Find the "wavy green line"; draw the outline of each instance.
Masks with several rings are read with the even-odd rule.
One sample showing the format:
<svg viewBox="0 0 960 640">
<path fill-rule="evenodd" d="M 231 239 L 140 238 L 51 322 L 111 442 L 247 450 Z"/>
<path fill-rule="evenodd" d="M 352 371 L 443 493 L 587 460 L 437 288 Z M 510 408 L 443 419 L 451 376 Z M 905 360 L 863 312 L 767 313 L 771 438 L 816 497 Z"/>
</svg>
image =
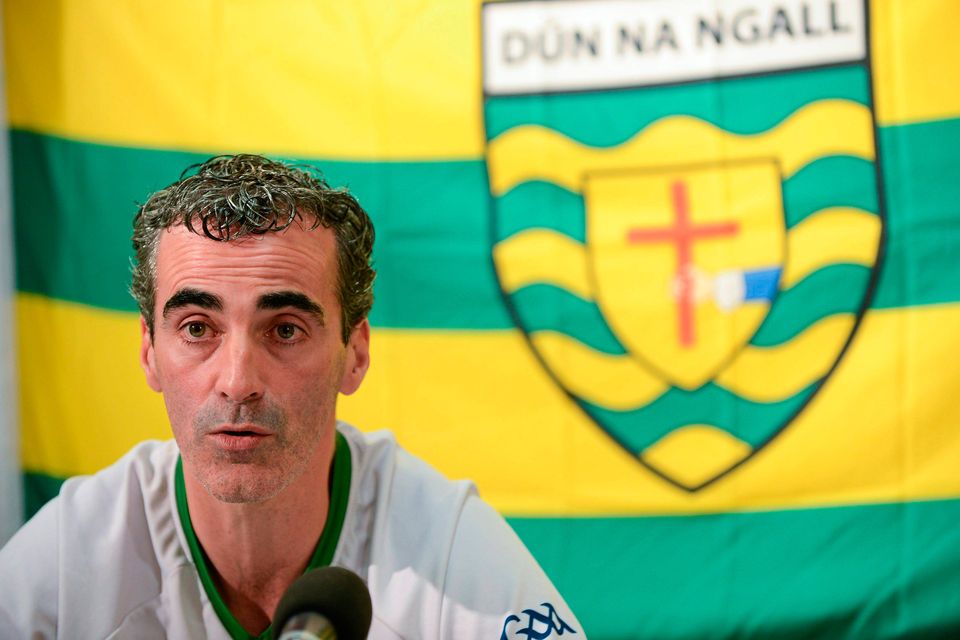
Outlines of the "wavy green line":
<svg viewBox="0 0 960 640">
<path fill-rule="evenodd" d="M 811 162 L 783 183 L 783 197 L 787 229 L 792 228 L 813 213 L 828 207 L 851 207 L 875 214 L 879 211 L 879 206 L 874 162 L 850 156 L 829 156 Z"/>
<path fill-rule="evenodd" d="M 687 391 L 672 387 L 657 399 L 644 407 L 627 411 L 615 411 L 583 401 L 585 408 L 606 430 L 612 433 L 632 451 L 639 453 L 677 428 L 692 424 L 707 424 L 723 430 L 755 447 L 762 444 L 793 415 L 814 390 L 813 384 L 789 398 L 773 403 L 760 403 L 744 399 L 712 382 L 695 391 Z"/>
<path fill-rule="evenodd" d="M 813 161 L 783 183 L 783 198 L 787 229 L 792 228 L 812 214 L 829 207 L 851 207 L 875 214 L 879 209 L 874 163 L 863 159 L 850 156 L 830 156 Z M 585 242 L 585 209 L 582 196 L 550 182 L 537 180 L 520 184 L 495 202 L 497 220 L 496 237 L 502 239 L 530 227 L 549 228 L 565 234 L 581 242 Z"/>
<path fill-rule="evenodd" d="M 511 297 L 527 333 L 548 330 L 560 332 L 602 353 L 612 355 L 624 355 L 626 351 L 608 327 L 600 310 L 594 302 L 587 301 L 564 289 L 549 284 L 534 284 L 517 290 Z"/>
<path fill-rule="evenodd" d="M 597 147 L 609 147 L 619 145 L 656 120 L 677 115 L 686 115 L 698 118 L 733 133 L 744 135 L 761 133 L 775 126 L 799 108 L 813 101 L 825 99 L 846 99 L 862 104 L 869 103 L 867 74 L 860 65 L 841 68 L 790 73 L 771 76 L 686 84 L 680 86 L 561 94 L 488 98 L 484 108 L 487 139 L 491 140 L 513 127 L 529 124 L 539 124 L 553 129 L 584 144 Z"/>
<path fill-rule="evenodd" d="M 585 211 L 583 197 L 555 183 L 537 180 L 522 183 L 494 201 L 496 216 L 495 236 L 498 241 L 529 228 L 544 228 L 553 230 L 566 235 L 582 243 L 585 242 Z"/>
<path fill-rule="evenodd" d="M 819 320 L 838 313 L 851 313 L 856 311 L 862 302 L 871 274 L 871 269 L 862 265 L 844 264 L 835 264 L 817 270 L 789 289 L 779 293 L 769 313 L 750 342 L 753 346 L 770 347 L 788 342 Z"/>
</svg>

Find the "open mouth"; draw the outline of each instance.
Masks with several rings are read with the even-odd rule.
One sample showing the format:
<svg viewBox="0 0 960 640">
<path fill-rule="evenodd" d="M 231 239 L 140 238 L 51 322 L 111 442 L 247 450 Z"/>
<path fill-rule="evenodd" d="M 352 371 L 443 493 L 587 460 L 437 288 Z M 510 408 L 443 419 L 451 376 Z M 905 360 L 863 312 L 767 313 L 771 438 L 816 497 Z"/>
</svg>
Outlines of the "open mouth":
<svg viewBox="0 0 960 640">
<path fill-rule="evenodd" d="M 226 434 L 238 436 L 266 436 L 271 434 L 270 431 L 254 423 L 225 423 L 220 425 L 211 432 L 214 434 Z"/>
<path fill-rule="evenodd" d="M 208 435 L 219 447 L 229 450 L 245 450 L 255 448 L 272 435 L 265 431 L 257 429 L 239 428 L 222 428 Z"/>
</svg>

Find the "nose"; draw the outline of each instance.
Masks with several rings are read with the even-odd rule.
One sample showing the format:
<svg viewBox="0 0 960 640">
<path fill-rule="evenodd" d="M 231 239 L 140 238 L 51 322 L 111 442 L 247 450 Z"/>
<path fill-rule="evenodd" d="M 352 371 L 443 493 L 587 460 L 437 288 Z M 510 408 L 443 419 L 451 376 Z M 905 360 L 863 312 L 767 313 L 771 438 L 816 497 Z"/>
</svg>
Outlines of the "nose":
<svg viewBox="0 0 960 640">
<path fill-rule="evenodd" d="M 242 333 L 236 333 L 232 335 L 226 334 L 219 348 L 218 361 L 217 392 L 224 398 L 237 404 L 247 403 L 260 399 L 264 393 L 263 384 L 263 376 L 258 363 L 258 356 L 253 341 Z"/>
</svg>

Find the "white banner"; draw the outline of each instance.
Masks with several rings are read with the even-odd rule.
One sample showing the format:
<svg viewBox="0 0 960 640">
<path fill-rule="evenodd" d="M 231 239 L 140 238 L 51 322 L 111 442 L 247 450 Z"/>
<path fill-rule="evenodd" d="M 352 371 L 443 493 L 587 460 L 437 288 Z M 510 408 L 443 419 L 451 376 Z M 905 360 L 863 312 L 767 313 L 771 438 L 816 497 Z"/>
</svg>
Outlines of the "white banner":
<svg viewBox="0 0 960 640">
<path fill-rule="evenodd" d="M 13 311 L 14 291 L 14 275 L 13 230 L 8 139 L 5 130 L 0 137 L 0 546 L 14 533 L 21 523 L 23 498 L 19 457 L 19 429 L 17 424 L 15 362 Z M 5 86 L 5 62 L 0 57 L 0 115 L 5 126 L 7 122 Z M 2 39 L 3 30 L 0 24 L 0 52 L 3 52 Z"/>
<path fill-rule="evenodd" d="M 860 61 L 866 57 L 864 0 L 613 0 L 557 0 L 489 3 L 482 7 L 484 90 L 488 96 L 533 93 L 607 89 L 661 84 Z"/>
</svg>

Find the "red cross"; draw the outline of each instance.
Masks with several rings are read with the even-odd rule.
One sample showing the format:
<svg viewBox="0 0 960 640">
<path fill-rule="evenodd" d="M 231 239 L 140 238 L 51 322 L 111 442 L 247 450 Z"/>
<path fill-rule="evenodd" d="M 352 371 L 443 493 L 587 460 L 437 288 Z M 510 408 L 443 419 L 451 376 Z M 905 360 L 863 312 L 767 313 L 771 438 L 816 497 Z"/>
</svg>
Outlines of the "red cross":
<svg viewBox="0 0 960 640">
<path fill-rule="evenodd" d="M 692 254 L 695 240 L 733 235 L 738 232 L 738 225 L 735 221 L 696 225 L 691 222 L 686 182 L 677 181 L 671 184 L 674 215 L 673 226 L 653 228 L 635 228 L 628 231 L 627 240 L 632 244 L 662 242 L 672 242 L 676 248 L 677 260 L 677 270 L 676 275 L 679 283 L 678 308 L 678 325 L 679 341 L 682 347 L 689 348 L 695 344 L 694 321 L 694 285 L 692 269 L 694 263 Z"/>
</svg>

